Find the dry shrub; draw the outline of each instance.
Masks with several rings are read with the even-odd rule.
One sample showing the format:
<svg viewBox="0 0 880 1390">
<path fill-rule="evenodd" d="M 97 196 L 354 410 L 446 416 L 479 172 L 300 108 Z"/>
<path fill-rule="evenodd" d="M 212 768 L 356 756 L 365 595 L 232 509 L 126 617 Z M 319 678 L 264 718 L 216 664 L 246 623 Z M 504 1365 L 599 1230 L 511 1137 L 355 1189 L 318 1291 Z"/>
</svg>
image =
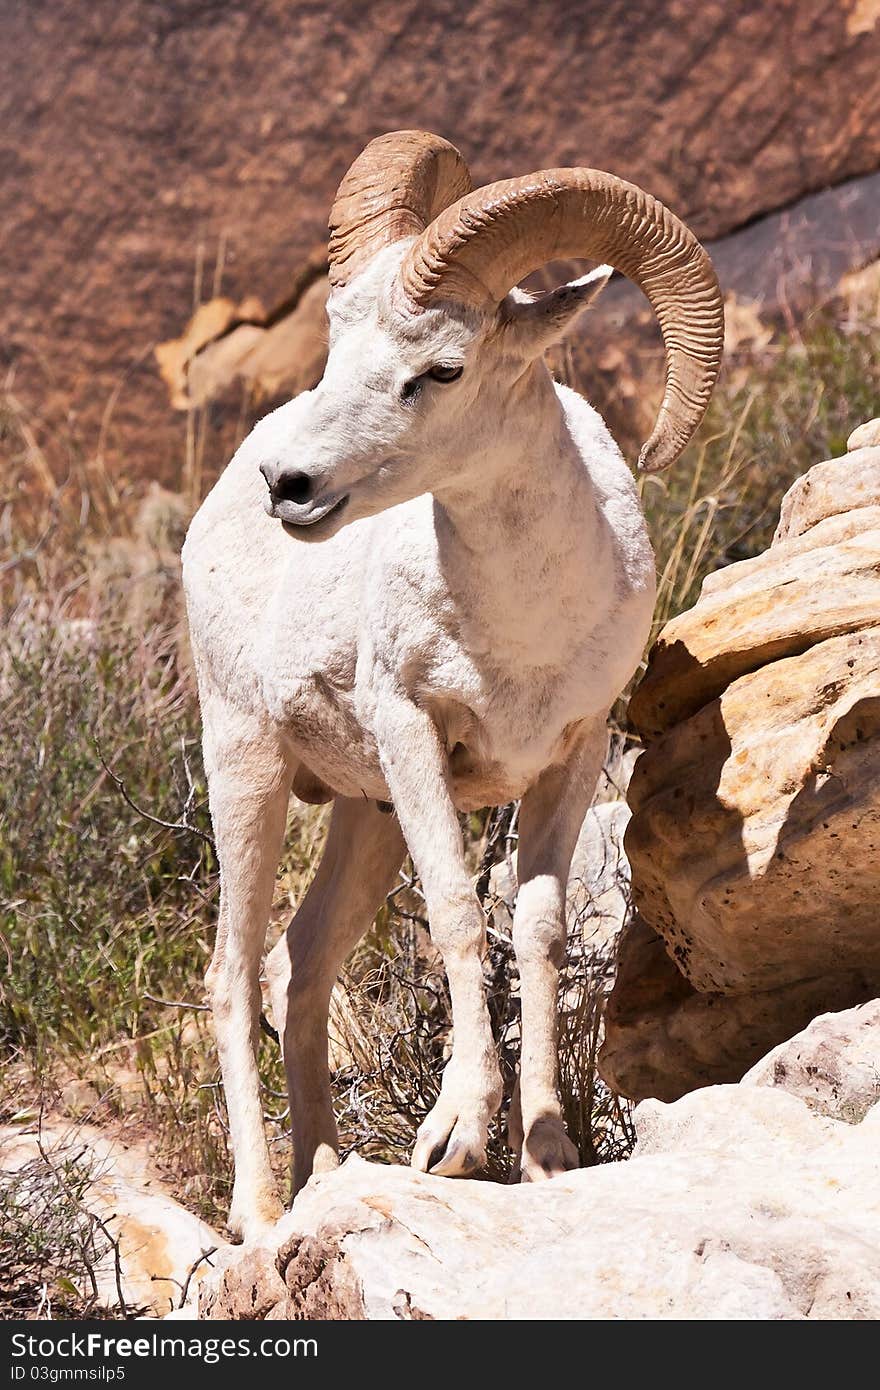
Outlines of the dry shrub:
<svg viewBox="0 0 880 1390">
<path fill-rule="evenodd" d="M 10 1173 L 0 1173 L 0 1318 L 41 1319 L 135 1318 L 143 1311 L 127 1303 L 122 1289 L 119 1244 L 107 1226 L 87 1204 L 88 1192 L 97 1175 L 84 1147 L 79 1148 L 74 1141 L 53 1153 L 40 1146 L 39 1155 Z M 115 1270 L 116 1299 L 109 1307 L 99 1289 L 100 1271 L 109 1267 Z"/>
</svg>

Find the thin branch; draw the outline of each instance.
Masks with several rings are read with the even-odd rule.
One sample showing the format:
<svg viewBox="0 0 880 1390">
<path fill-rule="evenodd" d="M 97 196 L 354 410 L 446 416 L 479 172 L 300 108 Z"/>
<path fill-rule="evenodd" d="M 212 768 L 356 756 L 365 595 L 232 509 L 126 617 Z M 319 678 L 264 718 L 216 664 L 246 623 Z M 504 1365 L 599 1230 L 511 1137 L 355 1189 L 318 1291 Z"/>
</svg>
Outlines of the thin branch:
<svg viewBox="0 0 880 1390">
<path fill-rule="evenodd" d="M 188 818 L 190 800 L 188 796 L 182 819 L 176 822 L 169 822 L 155 816 L 138 805 L 129 794 L 122 779 L 118 777 L 105 760 L 99 745 L 95 740 L 95 747 L 102 766 L 126 804 L 142 818 L 159 827 L 176 833 L 187 832 L 195 835 L 208 845 L 216 855 L 215 842 L 211 836 L 191 823 Z"/>
<path fill-rule="evenodd" d="M 5 574 L 19 565 L 35 559 L 57 525 L 57 517 L 54 517 L 34 544 L 0 564 L 0 575 Z"/>
<path fill-rule="evenodd" d="M 73 1190 L 63 1175 L 52 1161 L 42 1141 L 42 1112 L 41 1110 L 37 1133 L 37 1147 L 41 1158 L 75 1208 L 83 1214 L 89 1222 L 98 1227 L 113 1253 L 115 1283 L 119 1309 L 124 1318 L 136 1316 L 125 1298 L 123 1284 L 120 1244 L 118 1238 L 114 1236 L 107 1223 L 93 1210 L 87 1207 Z M 97 1287 L 94 1268 L 87 1261 L 86 1266 L 92 1285 L 94 1295 L 97 1299 Z M 116 1219 L 116 1213 L 109 1220 Z"/>
<path fill-rule="evenodd" d="M 261 1010 L 259 1021 L 259 1025 L 262 1032 L 273 1041 L 280 1046 L 280 1038 L 278 1032 L 270 1022 Z"/>
<path fill-rule="evenodd" d="M 218 1247 L 210 1247 L 207 1251 L 203 1252 L 190 1268 L 188 1272 L 182 1289 L 180 1302 L 177 1308 L 181 1309 L 185 1306 L 190 1285 L 193 1276 L 201 1263 L 209 1261 L 211 1256 L 217 1252 Z"/>
<path fill-rule="evenodd" d="M 175 1008 L 186 1010 L 205 1011 L 211 1011 L 211 1006 L 206 1004 L 201 1004 L 185 1001 L 166 1000 L 144 992 L 143 998 L 164 1007 Z"/>
</svg>

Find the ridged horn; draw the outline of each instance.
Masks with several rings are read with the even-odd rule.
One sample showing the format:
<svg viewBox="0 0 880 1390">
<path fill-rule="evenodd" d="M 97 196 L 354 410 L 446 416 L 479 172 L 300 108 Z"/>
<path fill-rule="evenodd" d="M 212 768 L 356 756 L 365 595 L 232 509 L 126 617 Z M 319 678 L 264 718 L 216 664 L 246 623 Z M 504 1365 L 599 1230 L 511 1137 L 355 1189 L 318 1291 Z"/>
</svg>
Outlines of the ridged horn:
<svg viewBox="0 0 880 1390">
<path fill-rule="evenodd" d="M 666 350 L 666 389 L 653 431 L 640 453 L 639 468 L 655 472 L 671 464 L 685 447 L 704 415 L 719 371 L 723 344 L 723 301 L 710 258 L 687 226 L 651 195 L 609 173 L 584 168 L 546 170 L 528 176 L 500 181 L 465 195 L 434 219 L 409 251 L 401 267 L 401 284 L 407 299 L 422 309 L 440 298 L 478 307 L 496 306 L 513 286 L 549 260 L 587 257 L 611 264 L 641 287 L 659 320 Z"/>
<path fill-rule="evenodd" d="M 330 215 L 329 276 L 333 288 L 344 286 L 382 247 L 398 240 L 420 234 L 441 211 L 471 190 L 472 184 L 466 164 L 456 148 L 438 136 L 420 131 L 397 131 L 374 139 L 353 163 L 340 184 Z"/>
</svg>

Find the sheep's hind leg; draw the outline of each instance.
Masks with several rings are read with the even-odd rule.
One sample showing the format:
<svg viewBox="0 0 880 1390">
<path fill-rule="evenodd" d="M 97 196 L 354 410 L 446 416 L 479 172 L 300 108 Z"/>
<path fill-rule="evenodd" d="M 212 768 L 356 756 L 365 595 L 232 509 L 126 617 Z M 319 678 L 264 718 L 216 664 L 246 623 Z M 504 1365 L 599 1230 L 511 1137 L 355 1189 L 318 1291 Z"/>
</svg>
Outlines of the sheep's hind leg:
<svg viewBox="0 0 880 1390">
<path fill-rule="evenodd" d="M 523 798 L 520 814 L 518 864 L 519 887 L 513 925 L 513 940 L 520 977 L 521 1007 L 521 1055 L 518 1106 L 511 1105 L 511 1142 L 519 1149 L 522 1180 L 535 1181 L 578 1167 L 578 1153 L 565 1132 L 558 1092 L 558 980 L 566 949 L 566 889 L 572 854 L 601 769 L 607 738 L 604 720 L 584 729 L 582 739 L 565 766 L 548 769 Z"/>
<path fill-rule="evenodd" d="M 374 802 L 340 798 L 335 801 L 326 847 L 314 878 L 287 931 L 269 955 L 267 967 L 276 1026 L 283 1041 L 294 1147 L 293 1195 L 303 1186 L 313 1171 L 324 1171 L 337 1165 L 338 1136 L 332 1105 L 328 1062 L 328 1012 L 331 995 L 341 964 L 370 925 L 393 884 L 407 849 L 397 819 L 381 811 Z"/>
<path fill-rule="evenodd" d="M 235 1169 L 229 1228 L 246 1240 L 253 1238 L 281 1213 L 266 1143 L 257 1060 L 261 1000 L 260 963 L 284 833 L 292 769 L 273 730 L 229 707 L 219 696 L 202 691 L 204 744 L 211 813 L 220 866 L 221 894 L 216 948 L 205 979 L 211 1001 L 228 1114 Z"/>
</svg>

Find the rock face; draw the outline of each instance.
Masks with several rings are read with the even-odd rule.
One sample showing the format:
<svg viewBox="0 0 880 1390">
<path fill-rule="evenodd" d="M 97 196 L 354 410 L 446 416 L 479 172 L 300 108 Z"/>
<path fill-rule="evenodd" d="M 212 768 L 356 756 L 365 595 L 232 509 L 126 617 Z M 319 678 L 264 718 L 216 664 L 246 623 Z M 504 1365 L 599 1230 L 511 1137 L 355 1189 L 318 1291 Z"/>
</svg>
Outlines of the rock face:
<svg viewBox="0 0 880 1390">
<path fill-rule="evenodd" d="M 59 473 L 66 473 L 69 433 L 123 479 L 145 474 L 171 485 L 178 480 L 185 435 L 152 362 L 153 345 L 178 337 L 193 306 L 217 296 L 278 307 L 291 293 L 291 279 L 325 237 L 327 212 L 339 177 L 367 139 L 387 129 L 416 125 L 440 131 L 465 149 L 479 182 L 539 167 L 583 162 L 608 168 L 651 188 L 710 239 L 815 191 L 878 170 L 880 28 L 873 0 L 704 0 L 615 0 L 576 6 L 521 6 L 506 0 L 380 0 L 368 6 L 348 0 L 319 8 L 272 0 L 253 6 L 178 0 L 132 7 L 99 0 L 86 8 L 70 0 L 32 0 L 4 8 L 0 203 L 6 251 L 0 310 L 5 369 L 15 365 L 15 394 L 48 448 L 59 430 Z M 215 415 L 212 465 L 227 457 L 239 426 L 240 398 Z M 835 242 L 848 243 L 848 235 L 835 224 Z M 751 273 L 767 261 L 750 256 Z"/>
<path fill-rule="evenodd" d="M 615 1092 L 634 1098 L 650 1096 L 670 1103 L 695 1088 L 737 1081 L 778 1038 L 790 1036 L 824 1010 L 848 1008 L 880 992 L 880 974 L 872 970 L 850 969 L 766 990 L 733 995 L 695 989 L 670 956 L 662 939 L 637 913 L 620 936 L 616 977 L 604 1014 L 605 1039 L 599 1057 L 599 1071 Z"/>
<path fill-rule="evenodd" d="M 543 1184 L 509 1187 L 474 1181 L 451 1181 L 351 1158 L 337 1172 L 312 1180 L 264 1244 L 228 1251 L 201 1285 L 200 1316 L 209 1318 L 534 1319 L 664 1318 L 865 1319 L 880 1316 L 880 1188 L 876 1153 L 880 1132 L 880 1090 L 869 1060 L 880 1054 L 880 1001 L 843 1015 L 823 1017 L 774 1053 L 740 1085 L 705 1088 L 669 1106 L 649 1100 L 635 1110 L 638 1145 L 631 1161 L 584 1170 Z"/>
<path fill-rule="evenodd" d="M 601 1069 L 608 1082 L 631 1097 L 673 1097 L 711 1081 L 734 1080 L 767 1049 L 822 1009 L 854 1005 L 880 990 L 880 922 L 878 916 L 880 825 L 880 448 L 870 445 L 815 467 L 799 479 L 783 500 L 779 528 L 768 552 L 709 577 L 694 608 L 670 622 L 661 634 L 629 713 L 648 744 L 630 782 L 631 821 L 625 838 L 639 918 L 624 931 L 619 977 L 610 1003 Z"/>
</svg>

